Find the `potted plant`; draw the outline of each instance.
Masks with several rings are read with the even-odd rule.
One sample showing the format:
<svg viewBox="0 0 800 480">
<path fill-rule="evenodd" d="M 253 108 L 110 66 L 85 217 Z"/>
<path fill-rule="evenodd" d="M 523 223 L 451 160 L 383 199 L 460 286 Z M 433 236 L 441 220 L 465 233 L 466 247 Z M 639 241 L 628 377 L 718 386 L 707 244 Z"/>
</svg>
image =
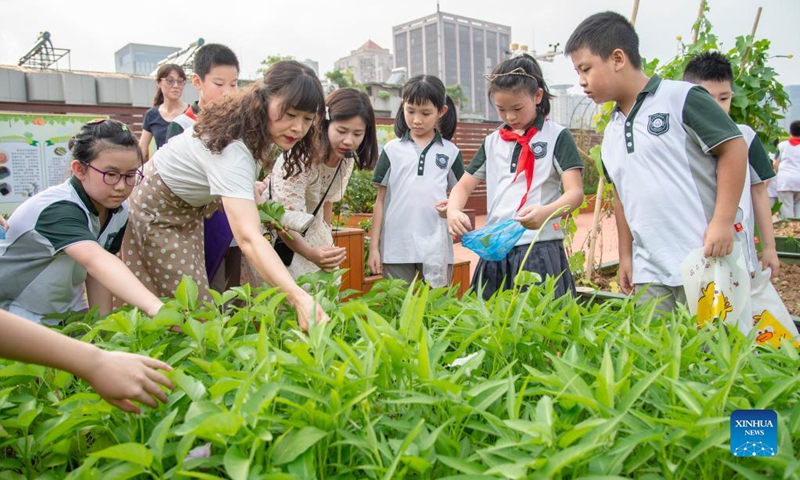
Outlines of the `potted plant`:
<svg viewBox="0 0 800 480">
<path fill-rule="evenodd" d="M 372 176 L 373 172 L 369 170 L 354 170 L 351 176 L 341 202 L 337 202 L 334 206 L 334 212 L 341 215 L 343 226 L 351 228 L 358 228 L 359 223 L 366 219 L 372 219 L 373 206 L 377 196 L 377 189 L 372 182 Z"/>
</svg>

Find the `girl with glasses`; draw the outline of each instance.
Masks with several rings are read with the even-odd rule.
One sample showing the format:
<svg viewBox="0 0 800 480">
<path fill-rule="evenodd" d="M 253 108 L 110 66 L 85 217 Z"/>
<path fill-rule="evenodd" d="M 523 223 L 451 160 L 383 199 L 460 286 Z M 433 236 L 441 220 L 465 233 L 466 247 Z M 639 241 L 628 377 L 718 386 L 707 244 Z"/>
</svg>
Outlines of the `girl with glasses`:
<svg viewBox="0 0 800 480">
<path fill-rule="evenodd" d="M 152 107 L 144 114 L 141 138 L 139 144 L 145 163 L 150 157 L 150 148 L 151 140 L 155 139 L 156 150 L 161 148 L 167 142 L 166 133 L 170 122 L 185 112 L 189 105 L 181 99 L 186 82 L 186 74 L 180 66 L 175 64 L 165 64 L 158 69 L 156 77 L 157 89 Z"/>
<path fill-rule="evenodd" d="M 142 177 L 141 170 L 142 160 L 136 137 L 125 124 L 112 120 L 98 120 L 85 124 L 78 134 L 70 140 L 72 176 L 62 184 L 51 187 L 29 199 L 16 209 L 9 219 L 6 238 L 0 241 L 0 308 L 39 323 L 44 315 L 72 311 L 88 311 L 89 307 L 98 306 L 101 316 L 112 310 L 112 294 L 152 316 L 163 306 L 162 302 L 143 285 L 116 255 L 120 250 L 127 223 L 128 208 L 125 200 Z"/>
</svg>

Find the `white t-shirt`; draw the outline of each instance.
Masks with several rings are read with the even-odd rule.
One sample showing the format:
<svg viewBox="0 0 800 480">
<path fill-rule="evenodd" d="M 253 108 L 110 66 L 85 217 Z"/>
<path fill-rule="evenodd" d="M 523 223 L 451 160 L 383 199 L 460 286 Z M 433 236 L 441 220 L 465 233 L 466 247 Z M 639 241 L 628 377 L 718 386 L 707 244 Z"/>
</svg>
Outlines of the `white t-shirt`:
<svg viewBox="0 0 800 480">
<path fill-rule="evenodd" d="M 776 178 L 777 188 L 778 191 L 785 191 L 800 192 L 800 145 L 792 146 L 787 140 L 778 144 L 779 156 L 779 166 Z"/>
<path fill-rule="evenodd" d="M 256 181 L 259 167 L 252 154 L 242 141 L 234 140 L 219 154 L 213 153 L 205 147 L 201 140 L 193 136 L 195 131 L 191 128 L 173 138 L 158 151 L 153 158 L 154 166 L 170 190 L 187 203 L 195 207 L 204 206 L 222 197 L 245 199 L 254 199 L 254 182 Z"/>
</svg>

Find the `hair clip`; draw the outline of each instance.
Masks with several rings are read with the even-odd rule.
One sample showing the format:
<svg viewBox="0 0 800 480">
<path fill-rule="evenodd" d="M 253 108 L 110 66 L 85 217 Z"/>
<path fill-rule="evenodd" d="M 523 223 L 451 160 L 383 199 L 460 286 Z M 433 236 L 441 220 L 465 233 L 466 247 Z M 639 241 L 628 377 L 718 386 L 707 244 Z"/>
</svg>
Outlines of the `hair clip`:
<svg viewBox="0 0 800 480">
<path fill-rule="evenodd" d="M 506 76 L 514 75 L 518 76 L 522 76 L 530 78 L 537 81 L 536 77 L 527 72 L 521 67 L 518 67 L 507 73 L 489 74 L 485 74 L 484 77 L 488 82 L 492 82 L 501 77 Z"/>
<path fill-rule="evenodd" d="M 121 128 L 123 132 L 127 132 L 128 130 L 128 128 L 126 124 L 121 124 Z"/>
<path fill-rule="evenodd" d="M 326 104 L 325 109 L 325 120 L 330 121 L 331 121 L 330 112 L 330 108 Z"/>
</svg>

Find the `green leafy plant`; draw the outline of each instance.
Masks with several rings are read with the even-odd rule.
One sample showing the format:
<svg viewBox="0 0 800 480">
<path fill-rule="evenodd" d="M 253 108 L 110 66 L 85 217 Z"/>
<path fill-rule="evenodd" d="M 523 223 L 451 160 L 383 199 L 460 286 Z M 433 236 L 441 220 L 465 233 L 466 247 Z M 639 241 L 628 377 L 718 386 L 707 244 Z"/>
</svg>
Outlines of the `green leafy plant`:
<svg viewBox="0 0 800 480">
<path fill-rule="evenodd" d="M 377 197 L 377 189 L 372 182 L 372 178 L 373 172 L 369 170 L 357 170 L 353 171 L 344 194 L 341 202 L 334 203 L 334 213 L 338 213 L 342 212 L 346 214 L 359 213 L 372 213 L 374 203 Z"/>
<path fill-rule="evenodd" d="M 286 231 L 281 222 L 285 213 L 285 207 L 279 202 L 272 200 L 267 200 L 258 205 L 259 216 L 262 223 L 271 225 L 278 230 Z M 291 240 L 293 238 L 286 232 L 287 237 Z"/>
<path fill-rule="evenodd" d="M 700 331 L 685 310 L 665 319 L 653 315 L 653 305 L 637 307 L 632 299 L 596 304 L 554 295 L 554 282 L 501 292 L 486 302 L 469 293 L 459 299 L 452 288 L 411 287 L 399 280 L 383 280 L 362 297 L 343 303 L 333 274 L 319 273 L 309 281 L 319 286 L 315 296 L 331 314 L 332 321 L 301 334 L 278 289 L 245 285 L 214 296 L 213 303 L 197 304 L 197 286 L 185 279 L 168 305 L 153 320 L 127 308 L 103 318 L 72 317 L 61 330 L 110 349 L 134 351 L 164 359 L 175 368 L 169 375 L 177 386 L 167 405 L 136 416 L 116 410 L 71 375 L 45 368 L 0 360 L 0 467 L 3 478 L 416 478 L 626 478 L 631 477 L 721 479 L 736 477 L 794 478 L 800 474 L 796 453 L 800 445 L 800 355 L 788 345 L 759 349 L 737 332 L 714 325 Z M 779 455 L 769 458 L 738 458 L 730 455 L 729 420 L 732 410 L 767 407 L 778 412 Z"/>
</svg>

